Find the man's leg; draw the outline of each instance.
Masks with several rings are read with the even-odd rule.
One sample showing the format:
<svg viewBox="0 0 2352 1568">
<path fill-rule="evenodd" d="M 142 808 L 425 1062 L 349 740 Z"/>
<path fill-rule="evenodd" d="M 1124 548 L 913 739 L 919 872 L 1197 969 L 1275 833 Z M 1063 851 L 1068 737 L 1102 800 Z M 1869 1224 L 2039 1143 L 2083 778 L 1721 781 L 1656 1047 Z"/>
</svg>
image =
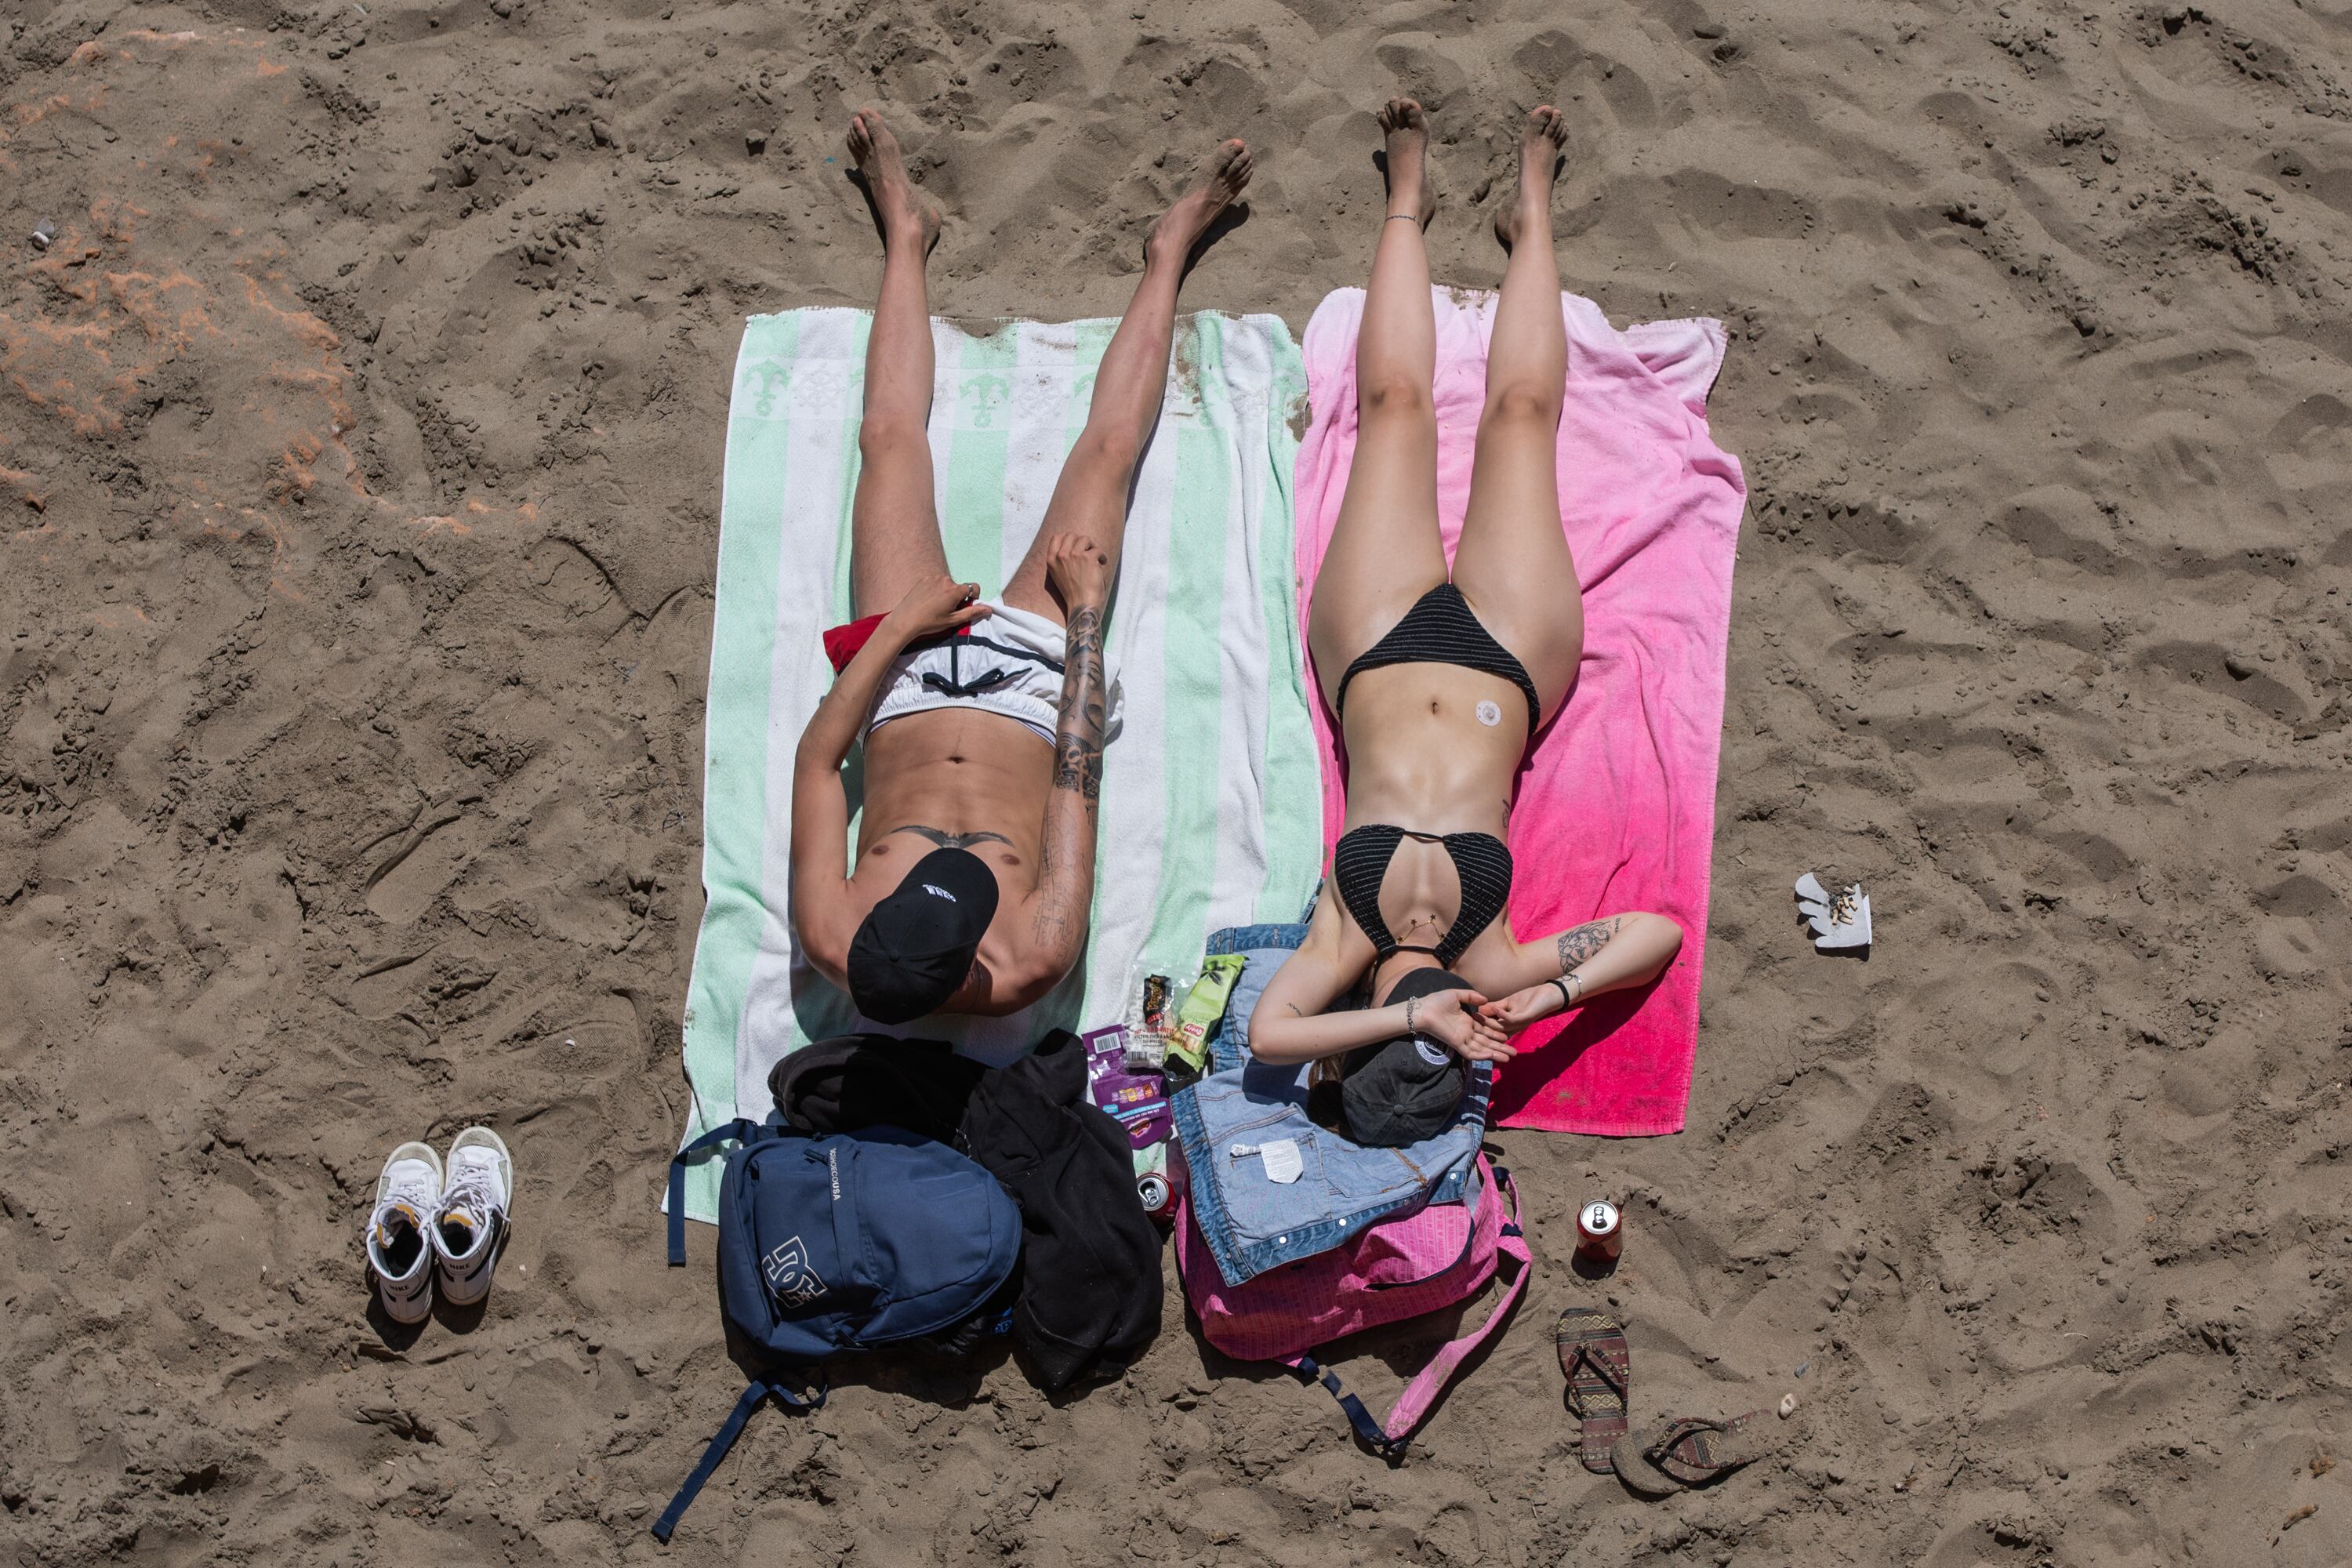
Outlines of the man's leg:
<svg viewBox="0 0 2352 1568">
<path fill-rule="evenodd" d="M 927 429 L 934 378 L 934 353 L 928 309 L 925 264 L 940 228 L 938 212 L 920 197 L 908 178 L 898 142 L 876 109 L 858 110 L 847 133 L 848 147 L 876 209 L 885 247 L 884 271 L 866 355 L 859 471 L 853 503 L 853 603 L 859 616 L 887 612 L 915 585 L 949 571 L 934 508 L 932 470 Z"/>
<path fill-rule="evenodd" d="M 1129 489 L 1138 463 L 1156 423 L 1166 383 L 1178 291 L 1194 247 L 1249 181 L 1253 162 L 1246 147 L 1238 140 L 1223 142 L 1204 162 L 1195 185 L 1161 217 L 1147 245 L 1143 277 L 1097 368 L 1087 423 L 1066 459 L 1035 542 L 1005 588 L 1004 604 L 1061 621 L 1067 616 L 1046 580 L 1048 545 L 1059 533 L 1077 533 L 1093 540 L 1116 579 Z"/>
</svg>

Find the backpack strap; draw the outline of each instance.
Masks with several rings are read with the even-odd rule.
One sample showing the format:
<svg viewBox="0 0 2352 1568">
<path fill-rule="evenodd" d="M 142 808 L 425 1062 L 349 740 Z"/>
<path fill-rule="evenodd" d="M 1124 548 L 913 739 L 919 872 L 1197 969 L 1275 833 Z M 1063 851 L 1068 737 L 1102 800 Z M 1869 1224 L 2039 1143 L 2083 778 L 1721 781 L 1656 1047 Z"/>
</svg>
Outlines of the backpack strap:
<svg viewBox="0 0 2352 1568">
<path fill-rule="evenodd" d="M 1515 1184 L 1507 1167 L 1494 1165 L 1495 1184 L 1509 1198 L 1510 1209 L 1497 1234 L 1497 1258 L 1509 1260 L 1511 1276 L 1500 1299 L 1478 1328 L 1442 1347 L 1402 1392 L 1385 1422 L 1375 1420 L 1360 1398 L 1345 1390 L 1336 1373 L 1305 1354 L 1286 1363 L 1309 1380 L 1318 1381 L 1334 1395 L 1360 1438 L 1391 1465 L 1402 1460 L 1412 1435 L 1464 1362 L 1501 1327 L 1524 1290 L 1531 1271 L 1531 1256 L 1519 1223 L 1519 1205 Z"/>
<path fill-rule="evenodd" d="M 686 1262 L 684 1184 L 687 1167 L 694 1155 L 724 1142 L 750 1142 L 754 1134 L 764 1130 L 761 1123 L 739 1118 L 707 1131 L 678 1151 L 670 1163 L 667 1193 L 667 1260 L 670 1266 L 683 1266 Z"/>
<path fill-rule="evenodd" d="M 828 1389 L 821 1382 L 813 1395 L 803 1396 L 772 1380 L 757 1379 L 749 1384 L 731 1412 L 705 1449 L 702 1458 L 652 1527 L 652 1532 L 657 1542 L 667 1544 L 681 1517 L 731 1448 L 748 1421 L 762 1402 L 771 1397 L 793 1409 L 813 1410 L 824 1405 Z"/>
</svg>

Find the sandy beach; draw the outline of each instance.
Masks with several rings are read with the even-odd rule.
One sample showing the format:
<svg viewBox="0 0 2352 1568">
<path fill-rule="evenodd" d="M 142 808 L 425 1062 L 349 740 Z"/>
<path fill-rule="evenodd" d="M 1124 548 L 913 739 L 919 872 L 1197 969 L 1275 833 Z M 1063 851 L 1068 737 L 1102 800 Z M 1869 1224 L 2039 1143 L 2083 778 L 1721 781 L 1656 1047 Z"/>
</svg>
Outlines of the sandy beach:
<svg viewBox="0 0 2352 1568">
<path fill-rule="evenodd" d="M 872 6 L 558 0 L 16 0 L 0 26 L 0 1550 L 11 1563 L 1107 1564 L 2337 1564 L 2352 1559 L 2352 1184 L 2347 1178 L 2352 865 L 2352 10 L 2327 0 L 1897 5 L 1231 0 L 1090 7 L 1034 0 L 887 0 Z M 1160 1340 L 1121 1382 L 1049 1401 L 1012 1363 L 850 1363 L 821 1414 L 760 1416 L 665 1551 L 646 1531 L 741 1386 L 721 1347 L 704 1229 L 688 1270 L 664 1268 L 657 1192 L 684 1117 L 678 1026 L 698 914 L 703 716 L 729 369 L 746 313 L 870 300 L 880 252 L 841 143 L 853 108 L 882 104 L 948 223 L 930 273 L 942 315 L 1108 315 L 1131 290 L 1149 223 L 1219 136 L 1255 149 L 1249 214 L 1200 264 L 1186 304 L 1306 319 L 1328 289 L 1364 280 L 1382 202 L 1372 109 L 1397 91 L 1431 110 L 1438 280 L 1491 288 L 1503 263 L 1489 229 L 1528 107 L 1558 101 L 1572 125 L 1556 218 L 1564 281 L 1617 321 L 1719 316 L 1734 334 L 1710 415 L 1751 486 L 1737 569 L 1698 1076 L 1682 1135 L 1636 1142 L 1506 1131 L 1538 1263 L 1528 1300 L 1393 1470 L 1356 1448 L 1325 1394 L 1208 1351 L 1171 1295 Z M 385 1151 L 481 1120 L 516 1150 L 518 1231 L 487 1309 L 402 1331 L 370 1319 L 361 1228 Z M 1797 1395 L 1786 1451 L 1704 1491 L 1649 1503 L 1580 1468 L 1549 1333 L 1562 1306 L 1612 1301 L 1631 1323 L 1636 1414 L 1730 1414 Z M 1878 940 L 1867 963 L 1813 954 L 1789 896 L 1804 870 L 1869 886 Z M 1567 1267 L 1580 1201 L 1624 1202 L 1623 1266 L 1600 1285 Z M 1383 1405 L 1430 1333 L 1353 1347 L 1341 1371 Z"/>
</svg>

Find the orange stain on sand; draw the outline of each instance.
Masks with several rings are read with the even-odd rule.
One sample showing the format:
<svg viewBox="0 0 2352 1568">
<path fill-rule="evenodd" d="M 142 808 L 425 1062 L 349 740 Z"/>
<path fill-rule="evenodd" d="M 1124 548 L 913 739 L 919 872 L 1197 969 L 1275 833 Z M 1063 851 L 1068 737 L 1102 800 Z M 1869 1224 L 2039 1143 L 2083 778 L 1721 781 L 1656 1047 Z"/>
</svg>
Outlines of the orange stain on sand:
<svg viewBox="0 0 2352 1568">
<path fill-rule="evenodd" d="M 104 184 L 107 157 L 119 157 L 151 203 L 161 187 L 174 192 L 161 216 L 114 191 L 102 191 L 24 272 L 34 286 L 0 315 L 0 389 L 87 441 L 115 441 L 192 384 L 216 405 L 186 449 L 157 453 L 171 468 L 160 503 L 177 522 L 206 536 L 236 540 L 258 533 L 271 542 L 273 590 L 299 598 L 284 579 L 299 507 L 317 503 L 322 469 L 338 495 L 425 535 L 463 535 L 500 510 L 468 500 L 463 516 L 414 516 L 372 492 L 345 437 L 357 426 L 339 334 L 283 286 L 284 247 L 225 225 L 201 204 L 215 180 L 237 174 L 244 153 L 220 141 L 167 135 L 141 143 L 129 120 L 116 153 L 99 153 L 78 171 L 89 184 Z M 92 117 L 111 101 L 116 121 L 133 104 L 167 100 L 184 111 L 212 107 L 211 123 L 253 122 L 256 80 L 268 81 L 285 122 L 298 121 L 302 94 L 274 83 L 289 68 L 268 58 L 266 40 L 240 33 L 136 30 L 83 42 L 67 64 L 91 76 L 82 90 L 50 94 L 0 113 L 0 171 L 14 171 L 27 132 L 58 117 Z M 0 479 L 37 511 L 51 498 L 31 470 L 0 465 Z M 527 502 L 512 514 L 533 521 L 537 508 Z M 12 537 L 52 532 L 49 524 Z"/>
</svg>

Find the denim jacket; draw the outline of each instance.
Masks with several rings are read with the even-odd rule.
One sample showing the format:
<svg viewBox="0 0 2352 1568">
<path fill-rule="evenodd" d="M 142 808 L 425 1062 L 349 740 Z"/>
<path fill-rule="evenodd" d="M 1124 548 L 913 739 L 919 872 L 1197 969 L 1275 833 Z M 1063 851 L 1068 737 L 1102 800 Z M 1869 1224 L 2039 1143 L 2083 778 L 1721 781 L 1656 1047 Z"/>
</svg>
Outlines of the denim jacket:
<svg viewBox="0 0 2352 1568">
<path fill-rule="evenodd" d="M 1427 1203 L 1460 1202 L 1482 1139 L 1491 1088 L 1491 1068 L 1475 1063 L 1462 1110 L 1452 1126 L 1433 1138 L 1400 1149 L 1361 1146 L 1310 1121 L 1305 1111 L 1308 1067 L 1257 1063 L 1247 1055 L 1247 1021 L 1268 980 L 1307 934 L 1305 925 L 1257 925 L 1217 932 L 1208 943 L 1209 953 L 1239 952 L 1248 959 L 1219 1029 L 1212 1036 L 1212 1073 L 1173 1098 L 1171 1110 L 1187 1163 L 1191 1208 L 1223 1279 L 1234 1286 L 1276 1267 L 1332 1248 L 1374 1224 Z M 1265 1147 L 1286 1140 L 1296 1146 L 1302 1169 L 1295 1181 L 1278 1184 L 1268 1177 Z"/>
</svg>

